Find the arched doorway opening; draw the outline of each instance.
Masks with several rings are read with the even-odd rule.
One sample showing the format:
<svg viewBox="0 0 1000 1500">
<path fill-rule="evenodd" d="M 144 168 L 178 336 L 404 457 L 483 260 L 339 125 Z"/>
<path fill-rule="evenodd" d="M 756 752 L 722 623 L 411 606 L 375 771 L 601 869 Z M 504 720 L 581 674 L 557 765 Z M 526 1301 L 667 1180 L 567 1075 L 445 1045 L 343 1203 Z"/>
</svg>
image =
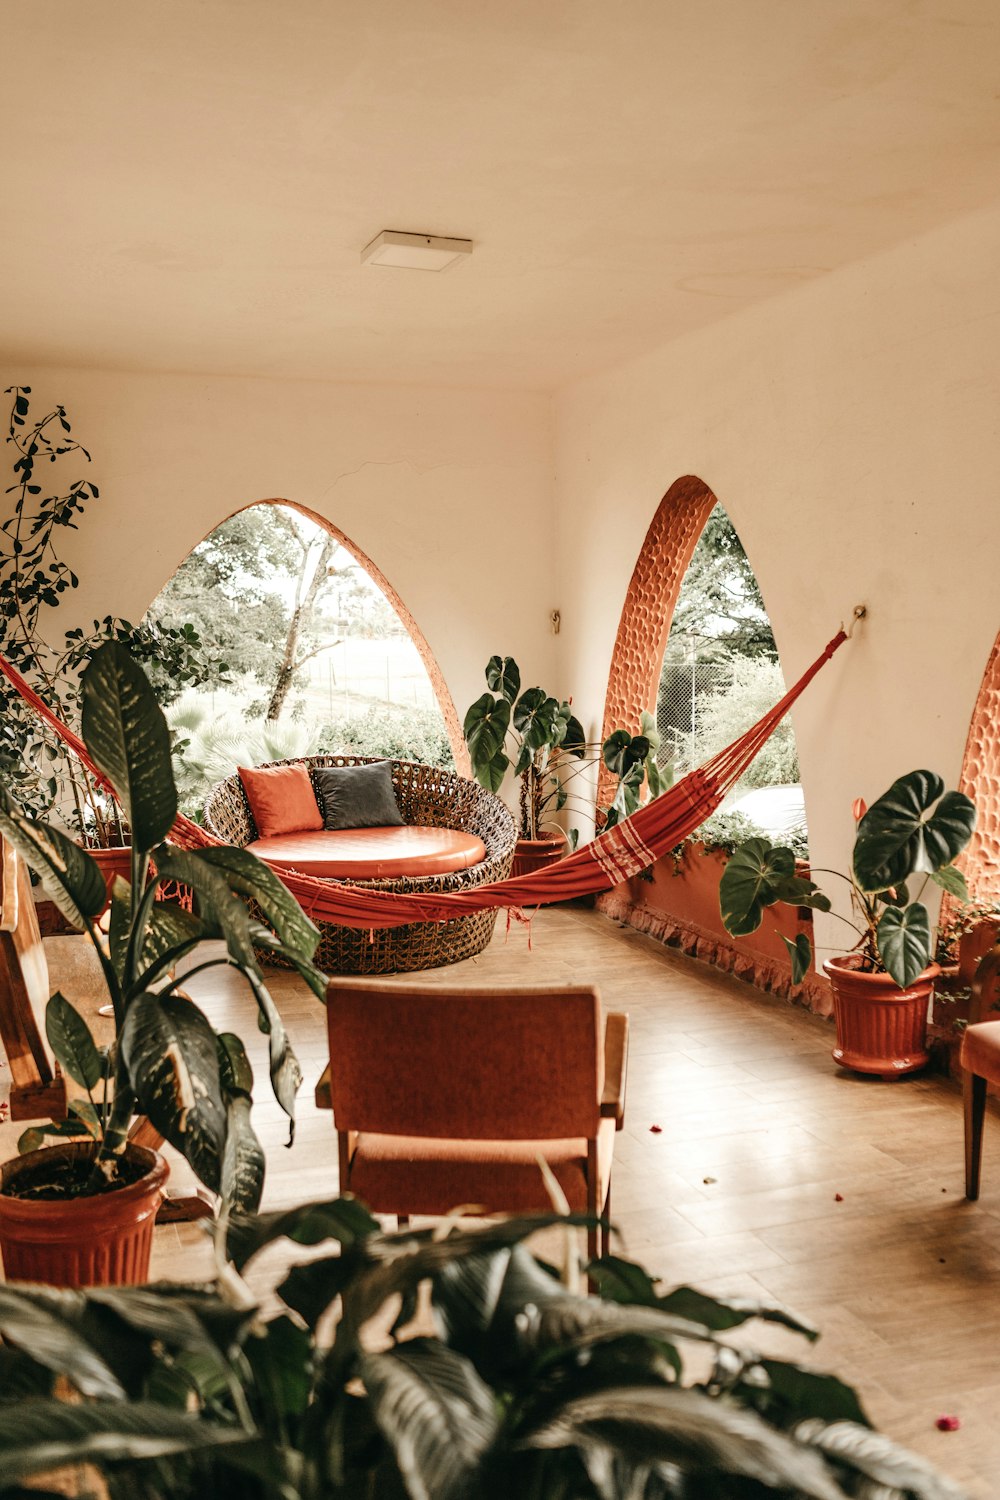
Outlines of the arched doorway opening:
<svg viewBox="0 0 1000 1500">
<path fill-rule="evenodd" d="M 753 571 L 733 526 L 710 488 L 697 475 L 679 478 L 663 497 L 648 530 L 626 594 L 611 666 L 605 712 L 605 735 L 617 723 L 634 723 L 655 705 L 664 750 L 679 772 L 689 770 L 732 741 L 783 695 L 784 687 L 770 626 Z M 763 777 L 750 775 L 714 819 L 670 857 L 656 862 L 645 874 L 617 887 L 597 903 L 611 916 L 774 992 L 788 994 L 792 986 L 786 941 L 796 938 L 798 913 L 747 938 L 732 939 L 722 925 L 717 888 L 728 850 L 756 831 L 771 835 L 775 843 L 805 846 L 804 811 L 790 726 L 782 760 L 777 739 L 769 741 L 770 769 Z M 827 997 L 812 974 L 798 992 L 819 1010 L 828 1009 Z M 680 699 L 668 700 L 680 680 Z M 779 789 L 768 782 L 795 780 Z"/>
<path fill-rule="evenodd" d="M 149 607 L 146 619 L 178 627 L 190 625 L 218 654 L 219 670 L 214 680 L 181 696 L 168 713 L 176 739 L 185 742 L 177 773 L 186 809 L 196 811 L 208 787 L 239 765 L 327 751 L 380 755 L 463 766 L 465 751 L 455 706 L 428 643 L 402 599 L 375 563 L 338 528 L 304 507 L 284 500 L 264 500 L 248 505 L 214 528 L 183 562 Z"/>
</svg>

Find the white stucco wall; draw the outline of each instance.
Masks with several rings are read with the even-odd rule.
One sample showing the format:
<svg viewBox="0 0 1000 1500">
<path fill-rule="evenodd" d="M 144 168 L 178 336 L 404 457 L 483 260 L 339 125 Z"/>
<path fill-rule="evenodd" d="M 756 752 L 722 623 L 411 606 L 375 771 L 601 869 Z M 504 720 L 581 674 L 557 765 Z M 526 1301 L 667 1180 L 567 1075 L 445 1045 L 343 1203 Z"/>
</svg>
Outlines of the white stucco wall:
<svg viewBox="0 0 1000 1500">
<path fill-rule="evenodd" d="M 94 460 L 86 473 L 102 489 L 77 533 L 66 534 L 62 555 L 80 575 L 80 588 L 50 617 L 55 630 L 113 612 L 136 620 L 189 551 L 227 515 L 253 501 L 278 498 L 294 501 L 333 522 L 378 565 L 410 610 L 436 657 L 460 715 L 486 687 L 481 674 L 492 652 L 514 654 L 527 676 L 549 684 L 557 667 L 547 616 L 556 603 L 552 561 L 551 402 L 535 394 L 186 377 L 6 367 L 2 385 L 31 385 L 33 416 L 60 401 Z"/>
<path fill-rule="evenodd" d="M 460 713 L 482 689 L 481 670 L 493 650 L 513 653 L 528 677 L 569 695 L 588 729 L 599 725 L 618 618 L 637 552 L 661 497 L 678 475 L 698 474 L 726 504 L 760 580 L 789 681 L 817 653 L 858 601 L 868 605 L 869 621 L 811 688 L 794 714 L 815 861 L 843 864 L 851 838 L 850 801 L 875 796 L 899 773 L 925 764 L 955 782 L 982 670 L 1000 623 L 993 525 L 1000 485 L 1000 294 L 1000 209 L 978 215 L 726 320 L 611 374 L 563 389 L 553 400 L 532 394 L 139 375 L 50 368 L 6 370 L 3 383 L 32 384 L 36 404 L 62 401 L 91 452 L 102 498 L 65 550 L 83 585 L 57 623 L 115 611 L 136 618 L 190 548 L 227 514 L 256 499 L 288 498 L 330 519 L 376 562 L 408 605 L 435 653 Z M 551 608 L 562 610 L 562 634 L 549 633 Z"/>
<path fill-rule="evenodd" d="M 794 714 L 815 863 L 844 865 L 851 840 L 851 801 L 878 795 L 897 775 L 923 764 L 955 782 L 984 665 L 1000 624 L 1000 599 L 994 524 L 1000 496 L 1000 210 L 982 214 L 733 317 L 612 374 L 564 389 L 556 398 L 557 524 L 564 674 L 585 702 L 602 698 L 626 587 L 647 527 L 669 484 L 685 473 L 701 477 L 729 510 L 759 579 L 789 683 L 818 652 L 859 601 L 867 604 L 870 619 L 810 688 Z"/>
</svg>

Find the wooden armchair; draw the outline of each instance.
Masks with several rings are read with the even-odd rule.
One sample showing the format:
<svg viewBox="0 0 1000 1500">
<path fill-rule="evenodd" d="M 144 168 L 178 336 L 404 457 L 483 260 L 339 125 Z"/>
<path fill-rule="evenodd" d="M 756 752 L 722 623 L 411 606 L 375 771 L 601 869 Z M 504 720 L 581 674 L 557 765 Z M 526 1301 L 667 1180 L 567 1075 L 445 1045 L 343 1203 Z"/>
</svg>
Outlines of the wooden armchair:
<svg viewBox="0 0 1000 1500">
<path fill-rule="evenodd" d="M 10 1072 L 9 1113 L 14 1121 L 51 1117 L 59 1119 L 66 1113 L 66 1092 L 64 1080 L 58 1075 L 45 1035 L 44 1015 L 50 992 L 48 968 L 39 928 L 28 870 L 11 845 L 0 835 L 0 1047 L 6 1054 Z"/>
<path fill-rule="evenodd" d="M 572 1210 L 607 1216 L 610 1211 L 610 1178 L 615 1132 L 623 1127 L 628 1016 L 616 1012 L 603 1019 L 598 992 L 591 986 L 518 987 L 500 990 L 390 984 L 370 980 L 332 981 L 328 990 L 327 1011 L 331 1061 L 316 1090 L 317 1104 L 332 1108 L 338 1134 L 341 1190 L 355 1193 L 375 1212 L 396 1214 L 403 1225 L 412 1214 L 439 1216 L 461 1205 L 476 1204 L 485 1213 L 546 1211 L 552 1207 L 537 1160 L 543 1157 L 558 1180 Z M 603 1235 L 596 1227 L 587 1234 L 591 1259 L 603 1253 Z"/>
<path fill-rule="evenodd" d="M 0 835 L 0 1049 L 6 1056 L 10 1072 L 9 1107 L 12 1121 L 60 1120 L 67 1116 L 67 1085 L 52 1055 L 45 1033 L 45 1012 L 51 989 L 47 959 L 40 931 L 28 868 L 9 842 Z M 167 1189 L 157 1222 L 196 1219 L 212 1215 L 212 1197 L 204 1186 L 193 1179 L 189 1186 Z M 129 1137 L 137 1144 L 159 1150 L 164 1137 L 141 1115 L 134 1121 Z"/>
<path fill-rule="evenodd" d="M 973 1201 L 979 1198 L 983 1136 L 988 1084 L 1000 1085 L 1000 1017 L 985 1020 L 997 1002 L 1000 977 L 1000 943 L 980 961 L 973 980 L 968 1025 L 962 1039 L 960 1061 L 963 1071 L 965 1114 L 965 1146 L 966 1198 Z"/>
</svg>

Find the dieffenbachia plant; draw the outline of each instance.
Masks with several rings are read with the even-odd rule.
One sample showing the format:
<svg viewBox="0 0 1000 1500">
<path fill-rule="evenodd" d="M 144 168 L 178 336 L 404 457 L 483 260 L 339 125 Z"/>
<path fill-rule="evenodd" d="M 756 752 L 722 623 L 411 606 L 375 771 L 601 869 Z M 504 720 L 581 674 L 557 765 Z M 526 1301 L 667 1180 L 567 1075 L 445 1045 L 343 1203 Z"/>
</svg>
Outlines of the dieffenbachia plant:
<svg viewBox="0 0 1000 1500">
<path fill-rule="evenodd" d="M 969 842 L 975 823 L 975 806 L 962 792 L 944 790 L 944 780 L 928 770 L 915 770 L 898 779 L 869 809 L 862 801 L 855 802 L 856 835 L 850 874 L 819 870 L 848 882 L 855 921 L 848 922 L 858 938 L 851 950 L 860 953 L 867 972 L 888 973 L 902 989 L 913 983 L 933 958 L 933 935 L 928 911 L 921 898 L 928 880 L 961 901 L 969 900 L 965 879 L 953 862 Z M 831 902 L 810 879 L 797 874 L 792 850 L 774 846 L 763 836 L 747 840 L 729 860 L 719 888 L 723 923 L 734 937 L 757 931 L 766 908 L 778 902 L 830 911 Z M 802 933 L 793 943 L 787 939 L 795 983 L 802 980 L 811 960 L 810 940 Z"/>
<path fill-rule="evenodd" d="M 255 1209 L 263 1186 L 264 1156 L 250 1121 L 251 1069 L 241 1040 L 232 1033 L 217 1033 L 199 1007 L 182 993 L 190 975 L 217 966 L 231 967 L 245 977 L 258 1006 L 260 1027 L 268 1035 L 273 1093 L 292 1122 L 301 1071 L 255 955 L 255 947 L 278 954 L 292 964 L 321 999 L 327 982 L 311 960 L 321 934 L 274 874 L 246 850 L 225 845 L 189 853 L 166 842 L 178 812 L 167 723 L 143 671 L 122 645 L 108 642 L 95 653 L 82 681 L 82 732 L 89 754 L 114 788 L 132 831 L 131 880 L 115 880 L 107 939 L 96 925 L 108 901 L 104 877 L 96 862 L 56 826 L 24 814 L 0 785 L 0 830 L 37 875 L 46 893 L 74 928 L 88 935 L 97 952 L 114 1014 L 115 1038 L 110 1047 L 98 1047 L 85 1020 L 63 994 L 53 994 L 46 1012 L 46 1034 L 64 1075 L 80 1092 L 69 1101 L 69 1117 L 29 1130 L 21 1139 L 22 1150 L 43 1144 L 45 1137 L 89 1136 L 97 1143 L 96 1170 L 113 1175 L 135 1113 L 145 1115 L 170 1144 L 180 1151 L 206 1186 L 236 1208 Z M 207 939 L 222 940 L 226 951 L 196 955 L 184 977 L 174 977 L 175 968 Z M 194 911 L 161 897 L 164 883 L 186 887 L 194 894 Z M 264 922 L 252 918 L 247 899 L 263 914 Z"/>
<path fill-rule="evenodd" d="M 215 1287 L 159 1286 L 53 1294 L 44 1288 L 0 1286 L 0 1497 L 21 1500 L 62 1464 L 93 1465 L 112 1500 L 200 1500 L 204 1495 L 282 1500 L 336 1500 L 365 1496 L 394 1500 L 506 1500 L 513 1495 L 563 1500 L 694 1500 L 858 1500 L 963 1500 L 958 1487 L 872 1428 L 855 1391 L 841 1379 L 793 1359 L 761 1356 L 739 1330 L 756 1318 L 814 1339 L 814 1331 L 777 1303 L 709 1296 L 688 1286 L 664 1290 L 637 1264 L 613 1256 L 590 1267 L 601 1296 L 581 1296 L 560 1283 L 522 1242 L 535 1230 L 568 1222 L 553 1216 L 387 1234 L 356 1199 L 344 1198 L 229 1222 L 229 1258 Z M 260 1308 L 240 1277 L 249 1260 L 278 1241 L 287 1252 L 271 1259 L 284 1278 Z M 287 1271 L 289 1244 L 315 1247 L 318 1256 Z M 374 1325 L 384 1331 L 376 1346 L 362 1333 Z"/>
</svg>

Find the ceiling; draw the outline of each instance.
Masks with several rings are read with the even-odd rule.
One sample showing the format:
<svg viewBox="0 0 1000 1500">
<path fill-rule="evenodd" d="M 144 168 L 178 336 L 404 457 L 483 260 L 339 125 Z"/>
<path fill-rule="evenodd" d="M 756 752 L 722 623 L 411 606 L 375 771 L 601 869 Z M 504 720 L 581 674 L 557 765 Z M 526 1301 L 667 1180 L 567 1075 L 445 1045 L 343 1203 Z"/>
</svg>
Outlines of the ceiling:
<svg viewBox="0 0 1000 1500">
<path fill-rule="evenodd" d="M 2 101 L 7 209 L 0 244 L 5 310 L 0 349 L 9 362 L 318 379 L 550 389 L 601 369 L 994 201 L 1000 184 L 1000 9 L 995 0 L 165 0 L 3 0 L 7 52 Z M 384 228 L 467 237 L 476 244 L 469 260 L 440 275 L 361 265 L 360 250 Z"/>
</svg>

